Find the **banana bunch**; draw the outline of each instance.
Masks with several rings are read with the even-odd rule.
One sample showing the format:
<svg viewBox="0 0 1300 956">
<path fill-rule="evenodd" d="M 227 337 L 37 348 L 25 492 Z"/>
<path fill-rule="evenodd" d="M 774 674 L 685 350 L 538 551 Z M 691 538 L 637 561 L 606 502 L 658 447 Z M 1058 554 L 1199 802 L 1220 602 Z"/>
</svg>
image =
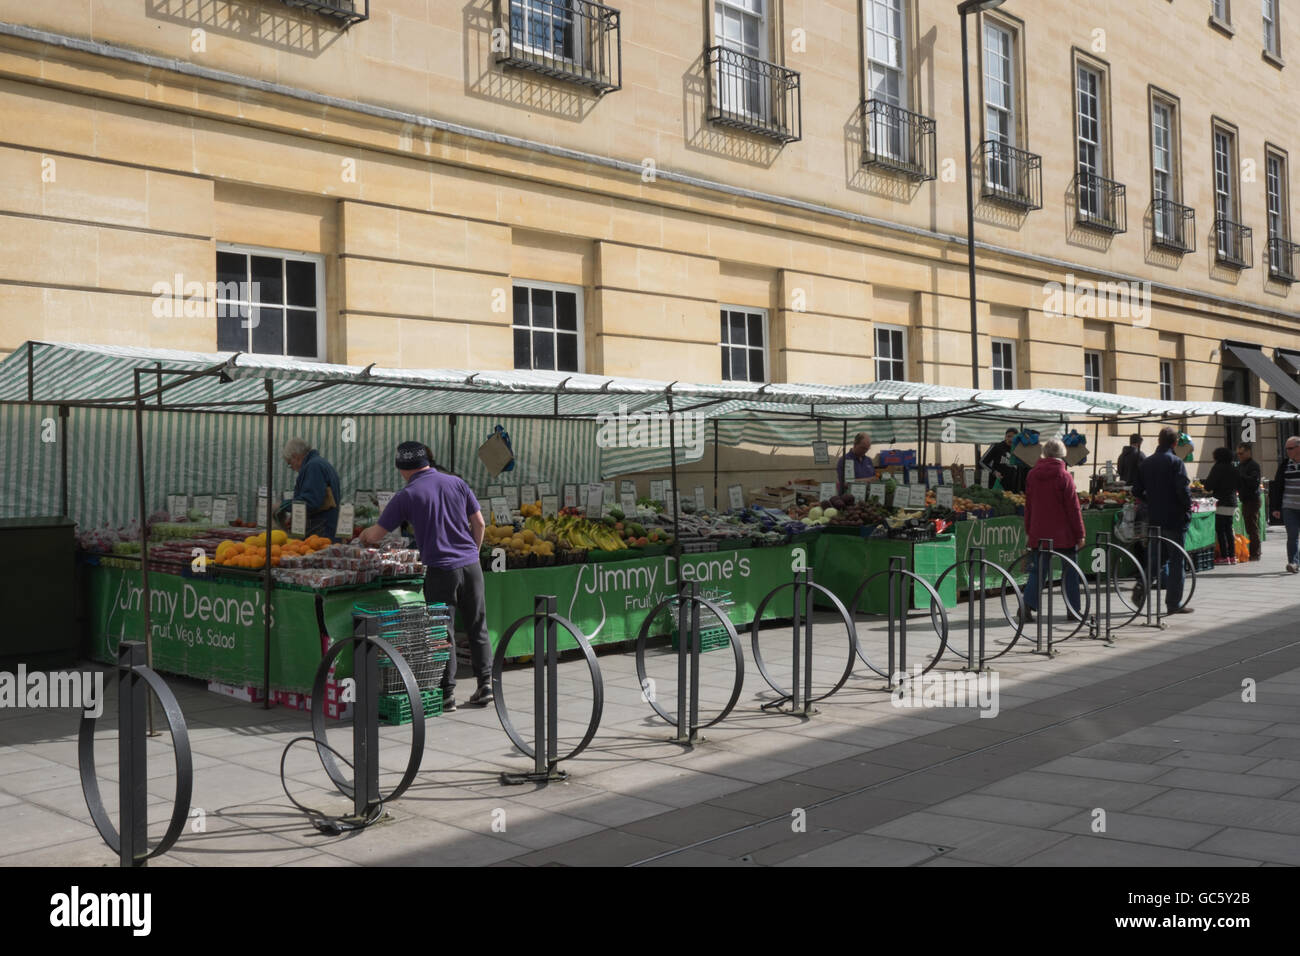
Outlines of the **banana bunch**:
<svg viewBox="0 0 1300 956">
<path fill-rule="evenodd" d="M 562 516 L 551 518 L 530 517 L 524 520 L 524 528 L 543 538 L 552 537 L 567 544 L 571 547 L 589 550 L 615 551 L 626 549 L 627 545 L 612 527 L 575 516 Z"/>
</svg>

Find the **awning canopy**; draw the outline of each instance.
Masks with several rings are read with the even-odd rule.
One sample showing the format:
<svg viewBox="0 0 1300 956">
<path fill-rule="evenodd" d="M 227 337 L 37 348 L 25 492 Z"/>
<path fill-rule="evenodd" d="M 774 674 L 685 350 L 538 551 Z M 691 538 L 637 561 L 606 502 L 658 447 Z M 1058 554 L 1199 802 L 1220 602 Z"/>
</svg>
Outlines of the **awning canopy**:
<svg viewBox="0 0 1300 956">
<path fill-rule="evenodd" d="M 1291 374 L 1300 373 L 1300 353 L 1292 352 L 1278 348 L 1275 352 L 1276 358 L 1281 362 L 1286 370 Z"/>
<path fill-rule="evenodd" d="M 1270 388 L 1284 401 L 1294 408 L 1300 408 L 1300 385 L 1285 370 L 1265 356 L 1259 347 L 1224 341 L 1223 346 L 1237 357 L 1251 371 L 1268 384 Z"/>
</svg>

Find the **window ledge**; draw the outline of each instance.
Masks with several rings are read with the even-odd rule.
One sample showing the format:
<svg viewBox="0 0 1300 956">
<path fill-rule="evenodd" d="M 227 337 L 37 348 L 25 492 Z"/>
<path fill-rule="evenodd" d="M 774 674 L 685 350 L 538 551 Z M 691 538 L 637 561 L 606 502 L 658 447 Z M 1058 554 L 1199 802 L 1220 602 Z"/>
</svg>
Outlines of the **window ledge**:
<svg viewBox="0 0 1300 956">
<path fill-rule="evenodd" d="M 1262 58 L 1267 62 L 1280 69 L 1285 68 L 1285 62 L 1280 55 L 1275 54 L 1267 50 L 1262 50 Z"/>
<path fill-rule="evenodd" d="M 1230 23 L 1215 16 L 1211 15 L 1208 19 L 1209 25 L 1223 33 L 1230 38 L 1234 36 L 1236 31 Z"/>
</svg>

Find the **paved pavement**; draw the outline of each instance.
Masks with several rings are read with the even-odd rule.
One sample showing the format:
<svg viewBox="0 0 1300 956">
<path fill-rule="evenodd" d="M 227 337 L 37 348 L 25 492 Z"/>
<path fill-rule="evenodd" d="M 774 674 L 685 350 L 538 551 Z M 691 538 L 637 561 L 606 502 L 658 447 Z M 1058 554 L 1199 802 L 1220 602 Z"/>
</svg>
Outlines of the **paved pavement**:
<svg viewBox="0 0 1300 956">
<path fill-rule="evenodd" d="M 998 715 L 982 718 L 970 707 L 895 707 L 881 680 L 859 661 L 847 684 L 810 719 L 759 709 L 775 697 L 757 674 L 747 638 L 744 686 L 737 709 L 691 750 L 667 741 L 672 729 L 649 713 L 630 653 L 601 654 L 607 702 L 599 736 L 586 752 L 568 764 L 570 782 L 511 787 L 500 784 L 499 772 L 530 768 L 505 737 L 493 709 L 465 708 L 430 722 L 420 778 L 380 823 L 361 833 L 324 837 L 286 799 L 278 776 L 286 742 L 309 731 L 306 715 L 236 702 L 207 692 L 199 682 L 170 679 L 189 721 L 195 768 L 193 806 L 202 811 L 172 851 L 153 865 L 581 865 L 1254 866 L 1300 864 L 1300 578 L 1279 573 L 1270 560 L 1202 574 L 1194 599 L 1195 613 L 1172 618 L 1166 630 L 1129 626 L 1110 645 L 1079 634 L 1049 659 L 1022 642 L 996 662 Z M 116 865 L 89 821 L 77 776 L 75 712 L 0 709 L 0 865 Z M 349 804 L 329 787 L 311 746 L 298 745 L 285 760 L 289 786 L 299 801 L 341 814 Z M 592 698 L 586 668 L 579 660 L 562 665 L 560 732 L 569 747 L 582 735 Z M 165 736 L 149 740 L 151 833 L 161 835 L 174 787 L 170 743 Z M 814 671 L 820 693 L 845 669 L 848 644 L 842 625 L 819 614 Z M 715 714 L 728 697 L 735 670 L 726 649 L 702 655 L 702 712 Z M 105 801 L 116 812 L 115 719 L 110 708 L 96 746 Z M 385 789 L 399 780 L 412 732 L 407 728 L 381 728 Z M 530 728 L 531 670 L 509 671 L 505 685 L 517 726 Z M 789 682 L 789 630 L 764 631 L 761 649 L 776 680 Z M 661 703 L 675 700 L 675 657 L 656 647 L 647 665 Z M 910 659 L 933 652 L 937 643 L 922 615 L 910 627 Z M 864 643 L 873 660 L 884 660 L 881 629 L 863 626 Z M 965 610 L 953 615 L 954 641 L 965 648 Z M 331 744 L 350 752 L 350 731 L 331 729 Z M 1002 649 L 1010 631 L 1004 625 L 990 631 L 991 648 Z M 957 673 L 961 662 L 949 654 L 933 673 Z"/>
</svg>

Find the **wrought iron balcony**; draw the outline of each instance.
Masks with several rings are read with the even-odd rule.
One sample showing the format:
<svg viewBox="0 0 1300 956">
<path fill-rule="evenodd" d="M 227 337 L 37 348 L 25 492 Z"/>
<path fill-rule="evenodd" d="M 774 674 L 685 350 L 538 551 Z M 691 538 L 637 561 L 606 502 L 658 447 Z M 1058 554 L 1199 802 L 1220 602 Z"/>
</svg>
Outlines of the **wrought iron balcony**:
<svg viewBox="0 0 1300 956">
<path fill-rule="evenodd" d="M 282 0 L 286 5 L 303 8 L 342 21 L 344 27 L 369 19 L 370 0 Z"/>
<path fill-rule="evenodd" d="M 1195 212 L 1193 208 L 1173 201 L 1169 199 L 1157 198 L 1152 203 L 1153 245 L 1180 253 L 1191 253 L 1195 251 Z"/>
<path fill-rule="evenodd" d="M 930 181 L 936 179 L 935 120 L 878 99 L 872 98 L 862 102 L 863 144 L 862 165 L 887 169 L 917 181 Z"/>
<path fill-rule="evenodd" d="M 801 140 L 801 96 L 800 73 L 726 47 L 714 46 L 705 51 L 708 102 L 707 118 L 710 122 L 746 131 L 785 143 Z"/>
<path fill-rule="evenodd" d="M 1222 218 L 1216 218 L 1213 224 L 1216 246 L 1216 261 L 1238 269 L 1251 268 L 1253 253 L 1252 248 L 1253 232 L 1250 227 Z"/>
<path fill-rule="evenodd" d="M 1076 203 L 1076 222 L 1087 227 L 1114 234 L 1124 233 L 1127 227 L 1126 188 L 1124 184 L 1081 170 L 1075 175 L 1074 184 Z"/>
<path fill-rule="evenodd" d="M 1267 239 L 1266 248 L 1270 279 L 1290 284 L 1296 280 L 1295 258 L 1300 249 L 1300 245 L 1279 236 L 1274 236 Z"/>
<path fill-rule="evenodd" d="M 596 90 L 602 94 L 621 88 L 621 43 L 620 14 L 618 10 L 590 0 L 493 0 L 493 24 L 505 31 L 499 44 L 494 40 L 497 63 L 531 71 Z"/>
<path fill-rule="evenodd" d="M 981 197 L 1030 211 L 1042 208 L 1042 177 L 1040 156 L 997 140 L 985 140 L 980 144 L 984 163 Z"/>
</svg>

